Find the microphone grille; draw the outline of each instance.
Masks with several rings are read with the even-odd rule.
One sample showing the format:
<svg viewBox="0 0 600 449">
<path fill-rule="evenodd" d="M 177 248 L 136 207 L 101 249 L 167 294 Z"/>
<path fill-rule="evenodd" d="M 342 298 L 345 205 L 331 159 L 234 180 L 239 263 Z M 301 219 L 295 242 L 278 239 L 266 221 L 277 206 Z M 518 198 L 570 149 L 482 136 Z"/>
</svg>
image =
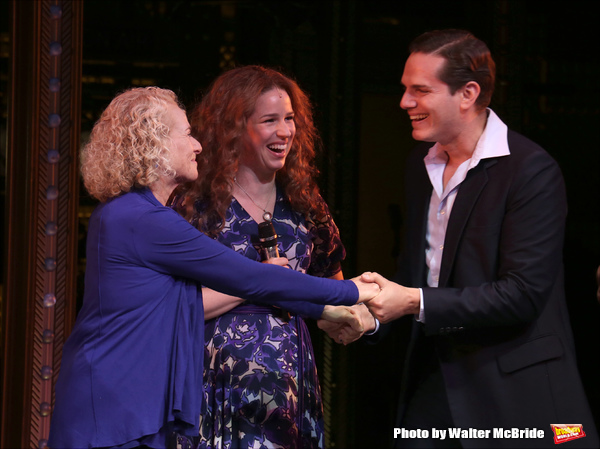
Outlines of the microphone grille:
<svg viewBox="0 0 600 449">
<path fill-rule="evenodd" d="M 259 240 L 262 242 L 270 241 L 271 240 L 276 240 L 277 236 L 272 222 L 266 222 L 259 223 L 258 228 L 259 236 Z"/>
</svg>

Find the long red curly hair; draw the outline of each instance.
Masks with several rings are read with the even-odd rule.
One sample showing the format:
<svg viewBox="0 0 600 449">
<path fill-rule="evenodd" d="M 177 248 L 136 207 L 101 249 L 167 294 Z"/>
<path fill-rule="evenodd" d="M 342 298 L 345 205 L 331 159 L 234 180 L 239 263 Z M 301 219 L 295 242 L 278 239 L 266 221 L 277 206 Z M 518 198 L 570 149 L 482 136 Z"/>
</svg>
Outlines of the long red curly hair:
<svg viewBox="0 0 600 449">
<path fill-rule="evenodd" d="M 224 226 L 226 211 L 231 202 L 235 175 L 238 169 L 238 162 L 244 143 L 248 119 L 254 111 L 258 97 L 271 89 L 278 88 L 286 91 L 291 100 L 296 128 L 296 134 L 284 167 L 276 173 L 276 181 L 294 210 L 308 216 L 319 217 L 325 214 L 315 179 L 318 173 L 315 163 L 316 150 L 321 142 L 313 122 L 313 111 L 308 97 L 293 80 L 275 70 L 260 66 L 253 65 L 235 68 L 224 73 L 217 78 L 192 112 L 190 121 L 193 135 L 200 141 L 204 151 L 198 156 L 199 178 L 188 190 L 185 202 L 189 206 L 199 200 L 203 206 L 202 213 L 188 218 L 197 223 L 198 229 L 214 237 Z"/>
</svg>

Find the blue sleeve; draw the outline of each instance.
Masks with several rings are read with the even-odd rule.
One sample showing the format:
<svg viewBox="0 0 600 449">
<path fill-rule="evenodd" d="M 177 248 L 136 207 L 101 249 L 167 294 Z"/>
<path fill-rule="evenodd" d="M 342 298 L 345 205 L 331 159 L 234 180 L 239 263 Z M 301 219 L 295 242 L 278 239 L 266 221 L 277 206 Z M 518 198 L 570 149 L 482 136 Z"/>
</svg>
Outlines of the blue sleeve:
<svg viewBox="0 0 600 449">
<path fill-rule="evenodd" d="M 331 215 L 328 207 L 323 199 L 319 197 L 320 201 L 324 207 L 325 213 L 322 217 L 312 216 L 307 220 L 307 224 L 310 229 L 310 238 L 313 244 L 310 267 L 308 267 L 307 274 L 318 277 L 325 278 L 331 277 L 341 271 L 341 261 L 345 258 L 346 254 L 345 249 L 341 241 L 339 231 Z M 324 305 L 304 302 L 287 303 L 287 304 L 274 304 L 299 315 L 305 318 L 320 319 L 324 309 Z"/>
<path fill-rule="evenodd" d="M 285 301 L 273 301 L 271 304 L 275 306 L 280 307 L 288 311 L 301 316 L 304 318 L 320 319 L 324 309 L 324 306 L 325 305 L 302 301 L 293 302 Z M 309 275 L 303 275 L 306 276 L 311 276 Z"/>
<path fill-rule="evenodd" d="M 280 301 L 307 301 L 320 304 L 349 305 L 355 304 L 358 298 L 358 290 L 352 281 L 340 281 L 313 277 L 275 265 L 263 264 L 248 259 L 201 233 L 173 210 L 165 207 L 158 207 L 144 213 L 137 219 L 136 231 L 133 235 L 133 244 L 141 263 L 157 271 L 194 280 L 205 286 L 224 293 L 270 304 Z"/>
</svg>

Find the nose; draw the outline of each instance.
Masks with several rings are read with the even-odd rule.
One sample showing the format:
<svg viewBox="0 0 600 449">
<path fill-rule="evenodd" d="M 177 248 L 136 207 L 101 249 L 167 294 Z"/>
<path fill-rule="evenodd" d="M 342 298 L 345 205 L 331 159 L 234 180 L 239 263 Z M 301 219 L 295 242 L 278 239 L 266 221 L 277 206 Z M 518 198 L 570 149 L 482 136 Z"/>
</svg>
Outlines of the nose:
<svg viewBox="0 0 600 449">
<path fill-rule="evenodd" d="M 402 96 L 399 106 L 403 109 L 406 110 L 416 107 L 416 101 L 415 101 L 413 96 L 407 91 L 406 90 Z"/>
<path fill-rule="evenodd" d="M 292 136 L 294 124 L 293 122 L 289 122 L 285 120 L 281 120 L 278 124 L 276 131 L 276 135 L 281 138 L 288 138 Z"/>
<path fill-rule="evenodd" d="M 199 141 L 196 139 L 192 137 L 191 136 L 192 142 L 192 146 L 195 154 L 200 154 L 202 150 L 202 147 Z"/>
</svg>

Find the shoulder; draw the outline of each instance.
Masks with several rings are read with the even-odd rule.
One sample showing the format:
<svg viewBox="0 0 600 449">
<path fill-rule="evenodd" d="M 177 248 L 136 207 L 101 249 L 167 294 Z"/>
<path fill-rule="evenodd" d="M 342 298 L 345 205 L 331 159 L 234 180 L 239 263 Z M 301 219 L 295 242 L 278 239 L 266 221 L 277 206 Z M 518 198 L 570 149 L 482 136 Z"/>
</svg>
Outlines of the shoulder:
<svg viewBox="0 0 600 449">
<path fill-rule="evenodd" d="M 505 190 L 509 196 L 515 195 L 516 197 L 537 195 L 541 197 L 543 191 L 549 194 L 556 203 L 564 200 L 565 194 L 564 180 L 561 168 L 553 157 L 537 143 L 519 133 L 509 130 L 507 135 L 510 153 L 509 155 L 488 160 L 483 163 L 484 169 L 489 176 L 490 186 Z"/>
<path fill-rule="evenodd" d="M 548 171 L 559 173 L 560 169 L 556 161 L 547 151 L 534 141 L 515 131 L 509 129 L 507 135 L 510 153 L 509 157 L 503 158 L 499 158 L 500 165 L 507 165 L 508 169 L 516 173 L 522 173 L 530 175 L 537 172 Z"/>
<path fill-rule="evenodd" d="M 323 226 L 331 226 L 333 223 L 333 219 L 328 205 L 321 195 L 322 194 L 318 193 L 306 220 L 310 225 Z"/>
<path fill-rule="evenodd" d="M 125 222 L 132 221 L 135 216 L 138 215 L 139 211 L 144 209 L 148 206 L 139 197 L 135 192 L 129 192 L 114 198 L 110 199 L 104 203 L 100 204 L 93 213 L 93 218 L 101 220 L 104 225 L 109 225 L 114 223 L 116 225 L 123 225 Z"/>
<path fill-rule="evenodd" d="M 98 218 L 104 227 L 114 228 L 120 232 L 124 232 L 129 231 L 139 233 L 141 229 L 159 228 L 170 227 L 179 222 L 188 223 L 176 211 L 159 203 L 148 189 L 132 191 L 108 201 L 100 206 L 97 211 Z"/>
<path fill-rule="evenodd" d="M 322 208 L 325 212 L 326 215 L 330 215 L 330 212 L 329 207 L 327 203 L 320 193 L 319 192 L 316 196 L 315 203 L 318 207 L 319 209 Z"/>
<path fill-rule="evenodd" d="M 156 205 L 151 202 L 143 192 L 137 191 L 132 191 L 109 200 L 105 203 L 99 206 L 98 210 L 102 215 L 104 220 L 109 219 L 112 221 L 116 220 L 119 221 L 130 221 L 134 219 L 142 213 L 156 209 Z"/>
<path fill-rule="evenodd" d="M 510 151 L 512 156 L 514 154 L 519 157 L 526 157 L 530 155 L 534 156 L 538 155 L 542 157 L 546 157 L 551 158 L 548 152 L 535 142 L 523 135 L 515 131 L 509 129 L 507 133 L 507 137 Z"/>
</svg>

